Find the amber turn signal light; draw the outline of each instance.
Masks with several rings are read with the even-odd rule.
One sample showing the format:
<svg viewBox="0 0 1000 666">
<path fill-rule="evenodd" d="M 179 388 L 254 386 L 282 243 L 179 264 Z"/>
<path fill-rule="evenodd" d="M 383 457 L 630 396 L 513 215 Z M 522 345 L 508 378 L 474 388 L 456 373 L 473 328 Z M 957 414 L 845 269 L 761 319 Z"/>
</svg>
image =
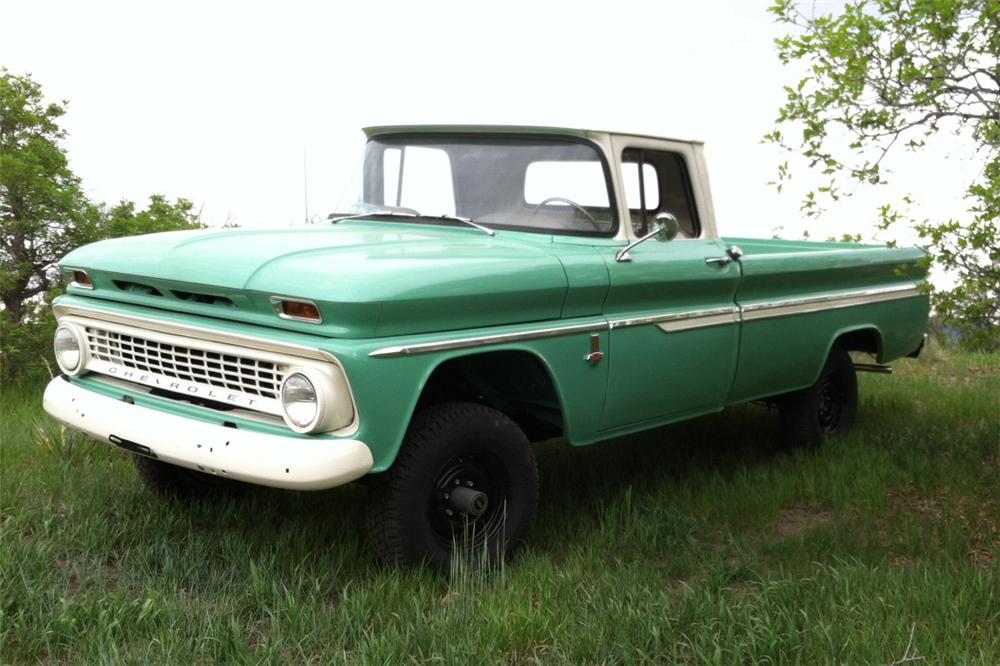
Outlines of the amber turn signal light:
<svg viewBox="0 0 1000 666">
<path fill-rule="evenodd" d="M 81 270 L 74 270 L 72 274 L 73 276 L 73 281 L 77 286 L 90 289 L 93 289 L 93 282 L 87 273 Z"/>
<path fill-rule="evenodd" d="M 309 301 L 282 299 L 274 299 L 275 308 L 280 316 L 284 318 L 311 322 L 316 323 L 321 323 L 321 316 L 317 306 L 313 303 Z"/>
</svg>

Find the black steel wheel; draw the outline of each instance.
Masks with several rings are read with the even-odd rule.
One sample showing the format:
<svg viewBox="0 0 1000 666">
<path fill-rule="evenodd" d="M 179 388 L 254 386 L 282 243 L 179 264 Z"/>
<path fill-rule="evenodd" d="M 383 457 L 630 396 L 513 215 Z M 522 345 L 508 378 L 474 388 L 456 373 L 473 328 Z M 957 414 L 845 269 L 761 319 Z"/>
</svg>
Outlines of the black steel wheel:
<svg viewBox="0 0 1000 666">
<path fill-rule="evenodd" d="M 834 377 L 828 376 L 823 378 L 817 389 L 817 411 L 818 425 L 824 434 L 836 434 L 841 425 L 846 394 L 844 383 Z"/>
<path fill-rule="evenodd" d="M 474 551 L 500 539 L 506 518 L 505 513 L 512 486 L 511 480 L 502 460 L 492 454 L 479 454 L 459 456 L 448 461 L 439 473 L 429 497 L 428 516 L 436 536 L 442 544 L 449 547 L 454 540 L 462 548 Z"/>
<path fill-rule="evenodd" d="M 379 557 L 386 563 L 404 565 L 426 564 L 439 571 L 447 571 L 456 553 L 464 554 L 474 561 L 495 561 L 513 552 L 521 544 L 534 518 L 538 493 L 537 467 L 529 442 L 517 424 L 498 410 L 472 403 L 444 403 L 430 407 L 415 416 L 396 460 L 388 471 L 375 477 L 370 486 L 368 521 L 370 538 Z"/>
<path fill-rule="evenodd" d="M 782 427 L 787 445 L 816 447 L 828 440 L 844 436 L 852 427 L 856 417 L 858 397 L 856 372 L 848 352 L 836 345 L 831 351 L 817 381 L 809 388 L 782 397 L 779 402 Z"/>
</svg>

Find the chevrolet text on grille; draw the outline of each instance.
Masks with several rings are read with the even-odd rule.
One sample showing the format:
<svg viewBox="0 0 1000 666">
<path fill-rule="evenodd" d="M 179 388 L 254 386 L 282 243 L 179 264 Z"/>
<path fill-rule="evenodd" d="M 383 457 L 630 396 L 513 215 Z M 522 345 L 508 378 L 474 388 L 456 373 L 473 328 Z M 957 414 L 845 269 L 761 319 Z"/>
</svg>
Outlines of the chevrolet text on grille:
<svg viewBox="0 0 1000 666">
<path fill-rule="evenodd" d="M 169 391 L 184 392 L 188 394 L 220 401 L 224 401 L 251 408 L 257 403 L 255 399 L 228 393 L 217 393 L 216 389 L 172 380 L 168 382 L 154 375 L 149 375 L 111 365 L 105 371 L 108 375 L 118 377 L 125 380 L 136 381 L 147 385 L 151 384 Z"/>
</svg>

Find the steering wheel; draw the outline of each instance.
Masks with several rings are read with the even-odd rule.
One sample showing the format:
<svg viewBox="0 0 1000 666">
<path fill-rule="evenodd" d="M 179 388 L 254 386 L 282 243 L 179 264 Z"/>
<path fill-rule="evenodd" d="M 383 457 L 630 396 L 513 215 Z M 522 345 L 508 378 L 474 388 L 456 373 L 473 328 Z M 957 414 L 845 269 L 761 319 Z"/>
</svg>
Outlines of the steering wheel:
<svg viewBox="0 0 1000 666">
<path fill-rule="evenodd" d="M 541 207 L 551 202 L 557 202 L 564 203 L 574 208 L 583 214 L 597 231 L 604 231 L 594 217 L 581 205 L 565 197 L 554 196 L 545 199 L 536 205 L 532 211 L 532 215 L 536 215 Z"/>
</svg>

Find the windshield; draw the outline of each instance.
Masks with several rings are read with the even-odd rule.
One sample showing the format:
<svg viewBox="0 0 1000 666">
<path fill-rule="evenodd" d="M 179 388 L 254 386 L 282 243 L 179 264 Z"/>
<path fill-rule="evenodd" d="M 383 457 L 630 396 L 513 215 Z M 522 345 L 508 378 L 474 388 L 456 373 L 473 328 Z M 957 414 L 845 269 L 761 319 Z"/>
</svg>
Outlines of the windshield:
<svg viewBox="0 0 1000 666">
<path fill-rule="evenodd" d="M 534 138 L 408 137 L 379 137 L 368 142 L 364 157 L 360 191 L 349 206 L 339 206 L 339 210 L 348 214 L 390 214 L 414 216 L 414 221 L 426 221 L 430 218 L 466 218 L 491 228 L 503 228 L 552 233 L 569 233 L 585 235 L 609 235 L 615 232 L 617 220 L 613 208 L 605 165 L 597 149 L 590 144 L 567 139 Z"/>
</svg>

